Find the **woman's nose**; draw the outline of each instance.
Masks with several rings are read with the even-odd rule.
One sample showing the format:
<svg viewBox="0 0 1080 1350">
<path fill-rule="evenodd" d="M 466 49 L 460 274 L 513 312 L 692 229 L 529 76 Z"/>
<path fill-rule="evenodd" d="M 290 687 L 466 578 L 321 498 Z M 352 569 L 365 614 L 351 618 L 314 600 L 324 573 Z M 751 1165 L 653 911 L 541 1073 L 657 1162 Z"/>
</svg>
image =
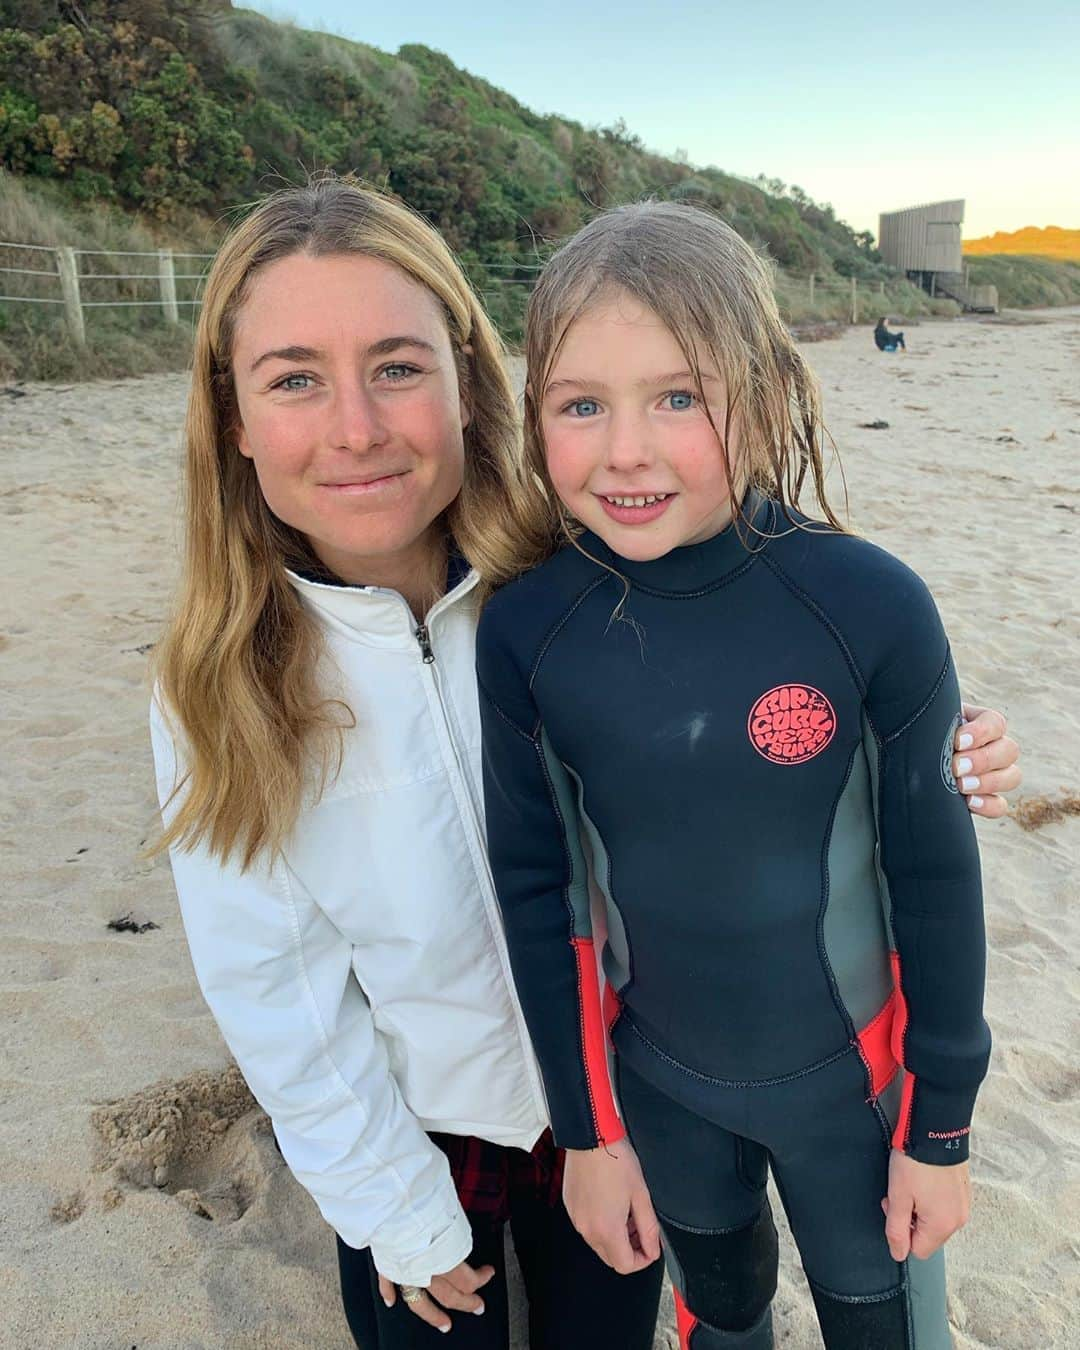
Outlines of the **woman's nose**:
<svg viewBox="0 0 1080 1350">
<path fill-rule="evenodd" d="M 349 450 L 355 453 L 362 453 L 370 448 L 383 444 L 387 438 L 387 428 L 377 399 L 364 387 L 352 387 L 339 390 L 335 395 L 331 418 L 331 436 L 335 447 Z"/>
</svg>

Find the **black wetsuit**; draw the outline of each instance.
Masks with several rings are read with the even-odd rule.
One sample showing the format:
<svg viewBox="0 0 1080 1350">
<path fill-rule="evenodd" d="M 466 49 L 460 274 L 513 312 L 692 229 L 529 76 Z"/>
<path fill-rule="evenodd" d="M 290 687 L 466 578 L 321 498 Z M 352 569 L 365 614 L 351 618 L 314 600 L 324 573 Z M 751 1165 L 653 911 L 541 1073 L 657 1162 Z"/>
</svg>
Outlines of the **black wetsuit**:
<svg viewBox="0 0 1080 1350">
<path fill-rule="evenodd" d="M 540 1060 L 558 1144 L 583 1150 L 622 1136 L 608 1075 L 605 1022 L 615 1050 L 621 1108 L 660 1216 L 688 1346 L 771 1346 L 769 1303 L 775 1287 L 776 1240 L 763 1187 L 771 1161 L 831 1350 L 947 1347 L 942 1261 L 895 1263 L 887 1250 L 882 1212 L 890 1142 L 922 1161 L 943 1165 L 965 1160 L 973 1101 L 987 1065 L 990 1037 L 982 1016 L 984 945 L 979 864 L 972 822 L 949 769 L 961 701 L 946 639 L 928 590 L 904 565 L 869 543 L 802 520 L 796 529 L 771 501 L 753 495 L 746 506 L 757 533 L 734 529 L 646 564 L 624 561 L 591 534 L 495 595 L 481 619 L 478 654 L 485 741 L 485 792 L 490 852 L 519 990 Z M 605 918 L 606 1007 L 600 1010 L 589 890 Z"/>
</svg>

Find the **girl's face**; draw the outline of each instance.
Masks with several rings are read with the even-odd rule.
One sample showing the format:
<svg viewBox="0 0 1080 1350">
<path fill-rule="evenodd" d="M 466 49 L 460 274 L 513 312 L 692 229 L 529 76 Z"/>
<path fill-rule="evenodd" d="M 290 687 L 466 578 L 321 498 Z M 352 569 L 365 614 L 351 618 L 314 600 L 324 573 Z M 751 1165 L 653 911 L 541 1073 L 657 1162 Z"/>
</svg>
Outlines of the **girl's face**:
<svg viewBox="0 0 1080 1350">
<path fill-rule="evenodd" d="M 253 461 L 262 492 L 272 513 L 305 535 L 320 560 L 344 580 L 394 586 L 430 561 L 436 536 L 431 525 L 461 490 L 464 459 L 463 430 L 468 421 L 445 317 L 433 294 L 390 263 L 356 254 L 315 258 L 301 253 L 278 260 L 256 275 L 238 316 L 232 360 L 240 421 L 238 449 Z"/>
<path fill-rule="evenodd" d="M 624 291 L 616 291 L 601 298 L 571 325 L 541 396 L 541 423 L 548 468 L 556 491 L 572 515 L 620 555 L 639 562 L 658 558 L 678 547 L 704 540 L 721 531 L 731 520 L 732 506 L 721 444 L 694 389 L 694 381 L 681 347 L 657 315 Z M 726 403 L 720 372 L 703 365 L 700 379 L 715 421 Z M 734 464 L 737 446 L 728 446 Z"/>
</svg>

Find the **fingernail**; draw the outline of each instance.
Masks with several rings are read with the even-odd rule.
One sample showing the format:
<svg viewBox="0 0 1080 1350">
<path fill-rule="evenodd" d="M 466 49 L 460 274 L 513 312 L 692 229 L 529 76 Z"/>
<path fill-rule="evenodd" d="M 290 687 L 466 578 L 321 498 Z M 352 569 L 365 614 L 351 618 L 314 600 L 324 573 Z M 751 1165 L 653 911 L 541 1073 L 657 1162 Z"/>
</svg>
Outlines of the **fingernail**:
<svg viewBox="0 0 1080 1350">
<path fill-rule="evenodd" d="M 438 1330 L 444 1334 L 448 1333 L 451 1329 L 451 1324 L 447 1324 L 439 1326 Z"/>
<path fill-rule="evenodd" d="M 961 786 L 965 792 L 976 790 L 980 785 L 980 779 L 975 776 L 962 777 Z"/>
<path fill-rule="evenodd" d="M 394 1307 L 392 1301 L 388 1298 L 384 1297 L 383 1299 L 384 1305 L 388 1308 Z"/>
<path fill-rule="evenodd" d="M 981 808 L 984 804 L 984 798 L 977 796 L 972 796 L 968 798 L 969 806 L 972 809 Z"/>
<path fill-rule="evenodd" d="M 474 1309 L 473 1311 L 475 1315 L 483 1315 L 485 1311 L 485 1307 L 482 1303 L 479 1307 Z"/>
<path fill-rule="evenodd" d="M 962 751 L 969 749 L 973 746 L 973 735 L 966 733 L 959 736 L 958 749 Z"/>
<path fill-rule="evenodd" d="M 971 759 L 965 757 L 958 759 L 956 767 L 956 774 L 963 775 L 969 773 L 973 766 Z"/>
</svg>

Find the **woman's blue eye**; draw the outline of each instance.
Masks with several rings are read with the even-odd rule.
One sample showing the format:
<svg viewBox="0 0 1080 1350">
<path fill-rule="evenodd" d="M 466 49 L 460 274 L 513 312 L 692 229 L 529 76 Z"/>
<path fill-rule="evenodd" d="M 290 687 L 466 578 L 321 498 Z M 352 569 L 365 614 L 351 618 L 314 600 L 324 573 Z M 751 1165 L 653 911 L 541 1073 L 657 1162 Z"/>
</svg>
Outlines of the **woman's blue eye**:
<svg viewBox="0 0 1080 1350">
<path fill-rule="evenodd" d="M 293 374 L 285 377 L 277 383 L 276 388 L 297 392 L 301 391 L 308 387 L 310 382 L 310 376 L 303 374 Z"/>
<path fill-rule="evenodd" d="M 594 416 L 599 412 L 599 406 L 596 401 L 589 399 L 579 399 L 570 404 L 568 410 L 573 412 L 576 417 L 587 418 Z"/>
<path fill-rule="evenodd" d="M 383 368 L 381 373 L 390 382 L 397 382 L 405 379 L 414 374 L 419 373 L 419 368 L 406 363 L 394 363 Z"/>
<path fill-rule="evenodd" d="M 693 394 L 687 391 L 672 391 L 668 396 L 672 410 L 679 411 L 683 411 L 688 410 L 694 406 L 695 398 Z"/>
</svg>

